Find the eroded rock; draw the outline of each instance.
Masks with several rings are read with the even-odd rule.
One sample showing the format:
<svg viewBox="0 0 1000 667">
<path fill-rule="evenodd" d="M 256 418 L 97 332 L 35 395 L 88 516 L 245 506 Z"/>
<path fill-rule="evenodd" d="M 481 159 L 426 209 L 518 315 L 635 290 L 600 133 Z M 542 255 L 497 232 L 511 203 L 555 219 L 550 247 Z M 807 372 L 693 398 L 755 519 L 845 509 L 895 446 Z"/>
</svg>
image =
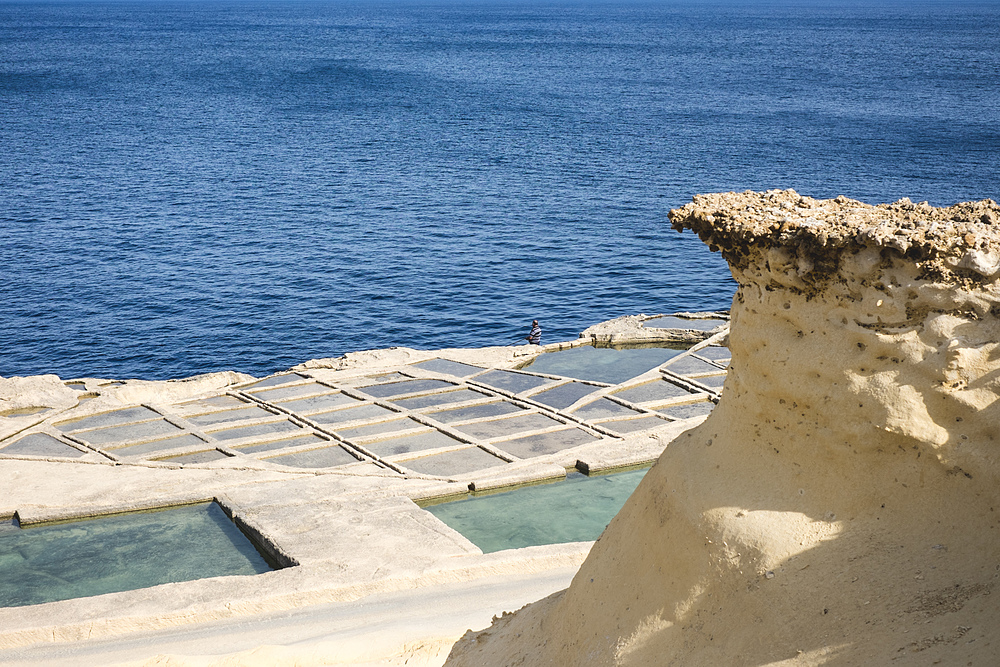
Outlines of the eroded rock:
<svg viewBox="0 0 1000 667">
<path fill-rule="evenodd" d="M 697 196 L 692 204 L 670 213 L 674 228 L 691 229 L 727 258 L 739 287 L 732 307 L 731 364 L 721 403 L 706 421 L 671 444 L 593 549 L 570 588 L 466 636 L 454 649 L 447 665 L 531 665 L 994 664 L 1000 653 L 1000 610 L 990 595 L 1000 578 L 1000 426 L 1000 275 L 994 262 L 1000 250 L 998 206 L 990 200 L 939 208 L 905 201 L 874 207 L 844 198 L 818 201 L 787 191 Z"/>
</svg>

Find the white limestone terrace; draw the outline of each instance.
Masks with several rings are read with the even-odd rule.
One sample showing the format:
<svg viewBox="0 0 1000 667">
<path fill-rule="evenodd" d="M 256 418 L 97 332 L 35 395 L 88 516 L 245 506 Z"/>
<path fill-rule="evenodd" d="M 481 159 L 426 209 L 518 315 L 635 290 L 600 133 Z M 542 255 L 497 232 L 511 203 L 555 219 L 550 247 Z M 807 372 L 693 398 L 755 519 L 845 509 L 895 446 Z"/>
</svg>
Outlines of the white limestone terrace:
<svg viewBox="0 0 1000 667">
<path fill-rule="evenodd" d="M 720 397 L 729 356 L 725 313 L 622 317 L 590 328 L 575 341 L 538 346 L 422 351 L 400 348 L 353 353 L 337 359 L 315 360 L 261 380 L 233 372 L 166 382 L 61 379 L 52 376 L 0 379 L 0 478 L 5 479 L 0 514 L 23 525 L 215 499 L 273 560 L 286 567 L 262 575 L 220 577 L 24 607 L 0 608 L 0 655 L 41 642 L 73 641 L 355 599 L 374 593 L 580 565 L 592 543 L 543 546 L 486 554 L 420 507 L 414 501 L 564 477 L 568 468 L 592 472 L 654 461 L 674 437 L 704 420 Z M 693 342 L 693 347 L 653 369 L 615 385 L 518 369 L 541 353 L 594 344 L 657 341 Z"/>
</svg>

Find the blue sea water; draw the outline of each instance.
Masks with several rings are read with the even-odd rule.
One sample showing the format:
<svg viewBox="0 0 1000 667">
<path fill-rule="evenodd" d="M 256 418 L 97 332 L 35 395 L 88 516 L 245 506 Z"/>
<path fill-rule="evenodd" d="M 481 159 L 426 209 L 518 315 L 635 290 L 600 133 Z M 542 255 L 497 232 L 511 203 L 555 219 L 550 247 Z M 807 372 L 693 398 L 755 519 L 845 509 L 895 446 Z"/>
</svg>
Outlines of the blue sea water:
<svg viewBox="0 0 1000 667">
<path fill-rule="evenodd" d="M 699 192 L 790 187 L 815 197 L 848 196 L 874 203 L 906 197 L 938 204 L 1000 196 L 1000 6 L 994 2 L 709 2 L 693 0 L 646 2 L 415 0 L 19 2 L 0 2 L 0 374 L 167 378 L 229 368 L 263 375 L 311 358 L 395 344 L 424 348 L 505 344 L 525 335 L 531 318 L 541 319 L 546 341 L 571 338 L 590 324 L 626 313 L 727 308 L 734 289 L 724 263 L 693 237 L 671 231 L 666 213 Z"/>
</svg>

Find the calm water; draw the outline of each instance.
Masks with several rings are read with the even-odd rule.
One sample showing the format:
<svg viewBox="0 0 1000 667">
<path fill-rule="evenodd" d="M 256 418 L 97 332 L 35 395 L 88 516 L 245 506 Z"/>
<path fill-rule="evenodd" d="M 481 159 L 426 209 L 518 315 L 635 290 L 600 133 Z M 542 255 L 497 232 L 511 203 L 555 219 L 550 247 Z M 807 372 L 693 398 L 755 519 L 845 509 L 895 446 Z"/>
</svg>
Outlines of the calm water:
<svg viewBox="0 0 1000 667">
<path fill-rule="evenodd" d="M 565 481 L 521 488 L 516 490 L 476 497 L 430 506 L 426 509 L 449 526 L 462 534 L 485 553 L 530 546 L 596 540 L 641 481 L 648 469 L 641 469 L 608 475 L 588 477 L 579 473 L 570 473 Z"/>
<path fill-rule="evenodd" d="M 215 502 L 159 511 L 122 514 L 82 521 L 25 528 L 0 527 L 0 607 L 20 606 L 143 588 L 165 583 L 179 582 L 218 576 L 259 574 L 272 569 Z"/>
<path fill-rule="evenodd" d="M 996 3 L 864 3 L 552 2 L 64 2 L 0 2 L 0 374 L 167 378 L 230 368 L 262 375 L 313 358 L 390 345 L 429 347 L 503 344 L 524 336 L 532 318 L 541 319 L 545 342 L 574 337 L 589 324 L 622 314 L 727 307 L 734 288 L 723 263 L 691 236 L 670 231 L 665 214 L 698 192 L 789 187 L 821 198 L 843 194 L 874 203 L 908 197 L 938 204 L 1000 196 L 1000 14 Z"/>
<path fill-rule="evenodd" d="M 679 346 L 675 349 L 663 346 L 636 346 L 628 348 L 603 347 L 599 348 L 587 345 L 579 347 L 542 354 L 523 367 L 526 371 L 551 374 L 580 379 L 615 384 L 621 383 L 659 366 L 671 358 L 681 353 L 685 348 Z"/>
</svg>

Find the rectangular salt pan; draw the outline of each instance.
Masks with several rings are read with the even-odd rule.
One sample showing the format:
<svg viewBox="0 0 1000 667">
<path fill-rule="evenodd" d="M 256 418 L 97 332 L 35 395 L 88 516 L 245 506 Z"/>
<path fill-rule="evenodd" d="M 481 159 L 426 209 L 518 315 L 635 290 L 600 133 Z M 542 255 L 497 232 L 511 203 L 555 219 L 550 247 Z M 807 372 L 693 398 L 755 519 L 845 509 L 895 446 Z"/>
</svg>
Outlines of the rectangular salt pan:
<svg viewBox="0 0 1000 667">
<path fill-rule="evenodd" d="M 559 421 L 538 413 L 532 413 L 523 415 L 495 420 L 455 426 L 456 430 L 480 439 L 488 439 L 530 431 L 540 430 L 563 425 Z"/>
<path fill-rule="evenodd" d="M 471 376 L 484 370 L 483 368 L 467 364 L 441 359 L 433 359 L 415 364 L 412 366 L 433 372 L 445 374 L 463 378 Z"/>
<path fill-rule="evenodd" d="M 687 356 L 676 361 L 665 365 L 664 368 L 674 373 L 686 375 L 692 375 L 714 373 L 719 373 L 722 369 L 717 366 L 691 356 Z"/>
<path fill-rule="evenodd" d="M 359 390 L 375 398 L 385 398 L 418 392 L 431 391 L 442 389 L 451 388 L 455 386 L 454 384 L 439 380 L 408 380 L 410 381 L 397 382 L 359 387 Z"/>
<path fill-rule="evenodd" d="M 398 464 L 412 471 L 429 475 L 444 476 L 458 475 L 504 465 L 505 461 L 477 447 L 472 447 L 465 449 L 421 457 Z"/>
<path fill-rule="evenodd" d="M 293 374 L 279 375 L 264 379 L 250 385 L 241 388 L 243 391 L 254 390 L 277 386 L 294 382 L 298 382 L 308 378 L 294 373 Z"/>
<path fill-rule="evenodd" d="M 15 607 L 142 588 L 168 583 L 220 576 L 260 574 L 272 569 L 249 541 L 214 502 L 152 512 L 138 512 L 65 523 L 38 526 L 0 532 L 0 562 L 4 563 L 4 575 L 0 580 L 0 607 Z"/>
<path fill-rule="evenodd" d="M 430 413 L 427 415 L 442 423 L 449 424 L 473 419 L 498 416 L 522 411 L 524 409 L 508 402 L 495 402 Z"/>
<path fill-rule="evenodd" d="M 0 455 L 20 456 L 21 455 L 47 457 L 65 457 L 76 458 L 82 456 L 86 453 L 44 433 L 36 433 L 27 435 L 0 449 Z"/>
<path fill-rule="evenodd" d="M 239 439 L 272 434 L 294 432 L 303 430 L 296 425 L 286 420 L 275 422 L 242 427 L 211 432 L 211 436 L 220 440 L 226 440 Z"/>
<path fill-rule="evenodd" d="M 616 402 L 606 398 L 600 398 L 576 410 L 573 414 L 579 418 L 586 420 L 600 419 L 606 417 L 613 417 L 638 414 L 637 412 Z"/>
<path fill-rule="evenodd" d="M 618 434 L 625 434 L 647 429 L 655 428 L 669 424 L 670 422 L 664 419 L 654 416 L 645 416 L 640 418 L 609 422 L 602 423 L 601 426 Z"/>
<path fill-rule="evenodd" d="M 417 421 L 407 418 L 344 429 L 337 429 L 336 433 L 346 439 L 355 439 L 384 433 L 388 433 L 418 428 L 426 428 Z"/>
<path fill-rule="evenodd" d="M 373 404 L 362 405 L 333 411 L 310 415 L 309 419 L 318 423 L 327 424 L 345 423 L 351 421 L 377 418 L 398 414 L 390 409 Z"/>
<path fill-rule="evenodd" d="M 171 450 L 189 447 L 196 445 L 204 445 L 205 442 L 192 434 L 187 433 L 180 436 L 154 441 L 136 445 L 130 445 L 118 448 L 109 448 L 110 453 L 122 457 L 143 456 L 155 453 L 165 453 Z"/>
<path fill-rule="evenodd" d="M 731 353 L 728 348 L 719 346 L 708 346 L 696 351 L 695 354 L 718 363 L 727 363 L 731 358 Z"/>
<path fill-rule="evenodd" d="M 464 444 L 436 430 L 425 433 L 389 439 L 367 444 L 365 448 L 378 456 L 392 456 L 405 454 L 413 452 L 457 446 Z"/>
<path fill-rule="evenodd" d="M 329 441 L 311 434 L 310 435 L 271 441 L 260 443 L 251 443 L 234 449 L 243 454 L 251 454 L 263 452 L 267 452 L 306 445 L 316 445 Z"/>
<path fill-rule="evenodd" d="M 246 406 L 246 402 L 233 396 L 225 395 L 220 395 L 183 403 L 176 406 L 188 413 L 205 412 L 205 411 Z"/>
<path fill-rule="evenodd" d="M 273 402 L 323 393 L 328 393 L 331 388 L 314 382 L 298 385 L 286 386 L 251 392 L 254 396 L 264 401 Z"/>
<path fill-rule="evenodd" d="M 65 432 L 87 429 L 92 429 L 148 420 L 160 418 L 160 414 L 143 406 L 137 406 L 66 421 L 55 424 L 58 429 Z"/>
<path fill-rule="evenodd" d="M 360 399 L 355 399 L 340 393 L 329 393 L 316 396 L 278 401 L 272 401 L 277 405 L 285 409 L 293 412 L 306 414 L 312 412 L 327 410 L 338 407 L 358 403 Z"/>
<path fill-rule="evenodd" d="M 573 472 L 563 481 L 526 487 L 501 493 L 494 493 L 431 506 L 424 508 L 470 540 L 485 553 L 541 545 L 596 540 L 635 489 L 648 470 L 644 469 L 603 476 L 588 477 Z"/>
<path fill-rule="evenodd" d="M 725 320 L 715 319 L 694 319 L 680 318 L 672 316 L 666 316 L 649 320 L 642 322 L 643 328 L 680 329 L 702 331 L 710 331 L 718 327 L 729 323 Z"/>
<path fill-rule="evenodd" d="M 501 442 L 493 446 L 518 458 L 530 458 L 554 453 L 578 446 L 591 443 L 600 439 L 580 429 L 572 428 L 553 432 L 538 434 Z"/>
<path fill-rule="evenodd" d="M 691 396 L 692 392 L 665 380 L 657 380 L 617 392 L 613 395 L 634 403 L 641 403 L 666 400 L 680 397 Z"/>
<path fill-rule="evenodd" d="M 670 406 L 660 409 L 660 412 L 676 419 L 686 419 L 706 415 L 710 413 L 714 408 L 715 404 L 709 400 L 700 402 L 675 406 Z"/>
<path fill-rule="evenodd" d="M 124 425 L 75 433 L 74 436 L 94 445 L 99 445 L 146 440 L 168 435 L 181 434 L 183 430 L 161 419 L 156 421 Z"/>
<path fill-rule="evenodd" d="M 480 399 L 487 398 L 487 394 L 482 393 L 467 389 L 460 389 L 460 390 L 396 400 L 393 401 L 394 404 L 409 410 L 413 410 Z"/>
<path fill-rule="evenodd" d="M 682 349 L 652 346 L 622 348 L 614 347 L 594 347 L 589 344 L 574 348 L 544 353 L 522 368 L 535 372 L 609 384 L 619 384 L 660 366 L 668 360 L 681 353 Z"/>
<path fill-rule="evenodd" d="M 196 464 L 209 462 L 229 458 L 229 455 L 214 449 L 176 456 L 161 457 L 155 460 L 180 464 Z"/>
<path fill-rule="evenodd" d="M 300 452 L 263 459 L 268 462 L 291 467 L 310 468 L 325 468 L 357 463 L 360 461 L 340 446 L 334 446 Z"/>
<path fill-rule="evenodd" d="M 252 406 L 233 410 L 228 410 L 200 415 L 188 417 L 188 421 L 198 426 L 208 426 L 221 423 L 271 417 L 275 416 L 274 414 L 256 406 Z"/>
</svg>

